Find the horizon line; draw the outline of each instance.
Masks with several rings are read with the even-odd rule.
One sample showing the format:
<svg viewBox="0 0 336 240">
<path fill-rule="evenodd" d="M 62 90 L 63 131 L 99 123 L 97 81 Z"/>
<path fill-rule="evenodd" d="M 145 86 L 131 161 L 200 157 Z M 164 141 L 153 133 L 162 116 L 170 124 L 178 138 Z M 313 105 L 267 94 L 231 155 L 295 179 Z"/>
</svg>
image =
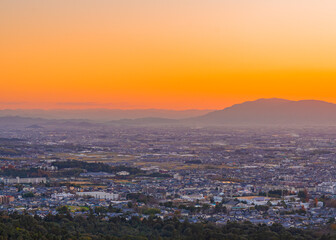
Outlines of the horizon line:
<svg viewBox="0 0 336 240">
<path fill-rule="evenodd" d="M 189 111 L 211 111 L 222 110 L 229 107 L 240 104 L 248 102 L 254 102 L 260 100 L 270 100 L 274 99 L 292 101 L 292 102 L 307 101 L 318 101 L 327 103 L 336 104 L 336 102 L 329 101 L 316 99 L 303 99 L 295 100 L 286 98 L 276 97 L 270 97 L 268 98 L 264 97 L 259 98 L 255 98 L 252 100 L 241 101 L 219 108 L 187 108 L 183 109 L 165 108 L 156 108 L 150 107 L 146 108 L 146 107 L 141 108 L 131 107 L 126 108 L 120 107 L 122 108 L 112 107 L 95 107 L 92 103 L 87 106 L 84 105 L 88 102 L 73 102 L 71 105 L 67 102 L 62 103 L 58 102 L 53 103 L 52 101 L 47 104 L 52 104 L 65 106 L 69 106 L 68 108 L 56 107 L 20 107 L 12 108 L 8 106 L 9 105 L 30 104 L 28 103 L 35 104 L 39 104 L 35 102 L 16 102 L 15 104 L 8 102 L 0 102 L 0 111 L 15 111 L 24 110 L 29 111 L 29 110 L 52 111 L 72 111 L 95 110 L 109 110 L 114 111 L 112 110 L 125 111 L 134 111 L 138 110 L 143 111 L 148 111 L 152 110 L 157 111 L 174 111 L 178 112 Z M 100 105 L 107 105 L 111 103 L 94 103 Z M 1 105 L 7 105 L 6 107 L 1 107 Z M 84 107 L 77 107 L 82 105 Z"/>
</svg>

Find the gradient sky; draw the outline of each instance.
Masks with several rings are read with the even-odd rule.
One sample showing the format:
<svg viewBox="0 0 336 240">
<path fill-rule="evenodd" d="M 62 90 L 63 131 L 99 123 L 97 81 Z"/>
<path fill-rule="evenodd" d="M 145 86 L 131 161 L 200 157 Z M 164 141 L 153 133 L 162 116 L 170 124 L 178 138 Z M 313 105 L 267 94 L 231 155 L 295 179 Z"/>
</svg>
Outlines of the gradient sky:
<svg viewBox="0 0 336 240">
<path fill-rule="evenodd" d="M 75 0 L 0 0 L 0 108 L 90 108 L 94 107 L 123 108 L 206 109 L 220 109 L 238 102 L 260 98 L 279 97 L 295 100 L 304 99 L 315 99 L 336 102 L 336 0 L 330 0 Z"/>
</svg>

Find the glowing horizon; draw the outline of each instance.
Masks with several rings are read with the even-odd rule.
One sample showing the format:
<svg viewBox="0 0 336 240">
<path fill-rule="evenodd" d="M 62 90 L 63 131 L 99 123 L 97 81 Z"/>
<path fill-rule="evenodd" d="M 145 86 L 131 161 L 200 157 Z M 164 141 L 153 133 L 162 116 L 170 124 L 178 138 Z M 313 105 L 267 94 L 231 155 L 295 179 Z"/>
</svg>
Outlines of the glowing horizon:
<svg viewBox="0 0 336 240">
<path fill-rule="evenodd" d="M 220 108 L 168 108 L 142 107 L 139 105 L 131 105 L 128 103 L 109 103 L 87 102 L 0 102 L 0 110 L 100 110 L 98 109 L 105 110 L 161 110 L 184 111 L 192 111 L 196 110 L 203 111 L 211 111 L 222 110 L 237 104 L 241 104 L 247 102 L 260 100 L 265 99 L 281 99 L 291 101 L 322 101 L 326 103 L 331 103 L 336 104 L 336 103 L 332 102 L 325 101 L 318 99 L 289 99 L 279 98 L 273 97 L 275 98 L 264 98 L 250 99 L 243 101 L 239 101 L 231 103 L 227 102 Z"/>
<path fill-rule="evenodd" d="M 336 57 L 336 29 L 332 27 L 336 25 L 336 2 L 332 0 L 319 1 L 315 0 L 281 1 L 257 0 L 253 1 L 243 0 L 187 0 L 183 1 L 127 0 L 123 1 L 109 0 L 49 0 L 2 0 L 0 4 L 0 105 L 0 109 L 35 108 L 49 109 L 58 108 L 73 108 L 166 109 L 222 109 L 237 103 L 260 98 L 281 98 L 293 100 L 314 99 L 336 103 Z"/>
</svg>

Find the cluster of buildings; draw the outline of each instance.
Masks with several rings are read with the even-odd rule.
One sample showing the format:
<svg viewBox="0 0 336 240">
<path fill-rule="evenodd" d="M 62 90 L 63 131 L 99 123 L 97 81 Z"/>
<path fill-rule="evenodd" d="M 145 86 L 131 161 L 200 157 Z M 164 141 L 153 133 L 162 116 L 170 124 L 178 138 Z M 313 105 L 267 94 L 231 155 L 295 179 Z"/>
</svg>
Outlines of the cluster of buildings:
<svg viewBox="0 0 336 240">
<path fill-rule="evenodd" d="M 16 151 L 16 155 L 0 154 L 0 183 L 0 208 L 9 212 L 22 211 L 43 216 L 56 213 L 59 206 L 69 206 L 72 214 L 88 214 L 90 208 L 109 207 L 114 211 L 106 212 L 107 216 L 138 216 L 147 217 L 145 209 L 156 209 L 156 215 L 162 217 L 179 217 L 194 222 L 207 220 L 220 224 L 229 221 L 248 221 L 267 224 L 280 223 L 287 227 L 312 227 L 335 221 L 336 213 L 336 129 L 301 128 L 297 129 L 208 128 L 162 127 L 108 127 L 103 128 L 68 129 L 64 130 L 43 128 L 20 131 L 9 130 L 3 134 L 8 140 L 1 145 Z M 103 169 L 79 169 L 75 167 L 60 168 L 54 163 L 71 160 L 84 161 L 91 163 L 104 163 L 107 167 L 121 166 L 138 170 L 136 171 L 120 170 L 113 172 Z"/>
<path fill-rule="evenodd" d="M 15 200 L 13 196 L 8 196 L 0 195 L 0 204 L 9 204 Z"/>
</svg>

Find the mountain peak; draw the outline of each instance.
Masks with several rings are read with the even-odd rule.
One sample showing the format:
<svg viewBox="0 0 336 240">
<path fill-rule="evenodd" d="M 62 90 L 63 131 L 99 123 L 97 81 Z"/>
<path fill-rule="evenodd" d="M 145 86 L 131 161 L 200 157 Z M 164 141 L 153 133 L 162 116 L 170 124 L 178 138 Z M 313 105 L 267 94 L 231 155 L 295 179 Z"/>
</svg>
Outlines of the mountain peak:
<svg viewBox="0 0 336 240">
<path fill-rule="evenodd" d="M 234 105 L 225 109 L 209 113 L 197 119 L 202 123 L 215 124 L 252 125 L 275 125 L 273 124 L 281 125 L 285 124 L 305 125 L 336 125 L 336 104 L 315 100 L 306 100 L 294 101 L 277 98 L 264 98 L 253 101 L 249 101 Z"/>
</svg>

